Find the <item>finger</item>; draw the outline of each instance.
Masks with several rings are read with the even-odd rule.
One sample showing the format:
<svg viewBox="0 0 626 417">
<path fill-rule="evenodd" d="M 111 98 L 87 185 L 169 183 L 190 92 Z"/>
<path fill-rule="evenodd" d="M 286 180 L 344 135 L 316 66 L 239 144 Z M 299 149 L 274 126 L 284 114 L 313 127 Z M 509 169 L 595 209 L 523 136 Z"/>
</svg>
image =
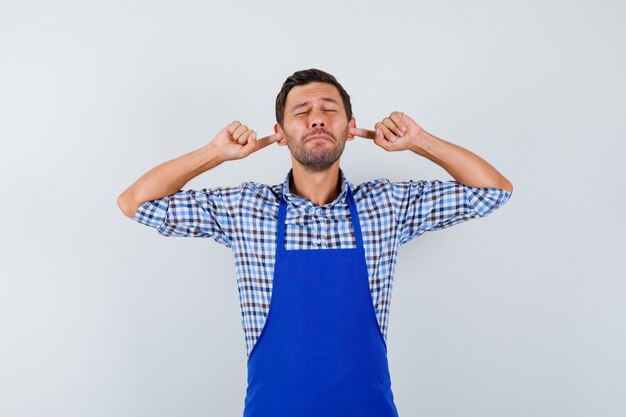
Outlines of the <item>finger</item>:
<svg viewBox="0 0 626 417">
<path fill-rule="evenodd" d="M 249 140 L 244 145 L 241 150 L 241 151 L 245 157 L 246 156 L 256 151 L 257 149 L 257 141 L 253 139 L 256 137 L 256 134 L 253 132 L 250 136 Z"/>
<path fill-rule="evenodd" d="M 375 136 L 374 141 L 381 140 L 385 140 L 384 135 L 380 128 L 377 126 L 376 125 Z"/>
<path fill-rule="evenodd" d="M 383 134 L 380 129 L 377 129 L 377 135 L 375 139 L 374 138 L 374 143 L 380 147 L 386 150 L 390 150 L 390 146 L 392 146 L 392 144 L 386 139 L 385 139 Z"/>
<path fill-rule="evenodd" d="M 390 116 L 391 120 L 398 126 L 403 134 L 407 131 L 408 127 L 408 118 L 401 112 L 393 112 Z"/>
<path fill-rule="evenodd" d="M 253 132 L 252 130 L 247 130 L 237 139 L 238 143 L 242 144 L 242 145 L 247 143 L 250 141 L 249 139 Z"/>
<path fill-rule="evenodd" d="M 227 127 L 229 134 L 231 134 L 232 135 L 236 128 L 241 124 L 239 121 L 235 120 L 236 121 L 231 122 Z"/>
<path fill-rule="evenodd" d="M 399 137 L 403 135 L 403 133 L 400 128 L 391 118 L 387 117 L 383 120 L 383 123 L 394 135 Z"/>
<path fill-rule="evenodd" d="M 257 150 L 265 147 L 277 141 L 277 137 L 275 133 L 271 135 L 256 140 L 257 148 Z M 255 136 L 256 138 L 256 133 Z M 255 139 L 250 139 L 253 140 Z"/>
<path fill-rule="evenodd" d="M 241 124 L 236 128 L 232 134 L 234 140 L 237 141 L 239 141 L 238 140 L 242 134 L 248 130 L 248 127 L 245 125 Z"/>
<path fill-rule="evenodd" d="M 391 142 L 395 142 L 396 138 L 396 136 L 392 133 L 390 129 L 380 122 L 379 121 L 376 125 L 382 132 L 385 139 Z"/>
<path fill-rule="evenodd" d="M 362 137 L 362 138 L 375 139 L 375 135 L 377 134 L 373 131 L 365 129 L 357 128 L 355 130 L 355 136 Z"/>
</svg>

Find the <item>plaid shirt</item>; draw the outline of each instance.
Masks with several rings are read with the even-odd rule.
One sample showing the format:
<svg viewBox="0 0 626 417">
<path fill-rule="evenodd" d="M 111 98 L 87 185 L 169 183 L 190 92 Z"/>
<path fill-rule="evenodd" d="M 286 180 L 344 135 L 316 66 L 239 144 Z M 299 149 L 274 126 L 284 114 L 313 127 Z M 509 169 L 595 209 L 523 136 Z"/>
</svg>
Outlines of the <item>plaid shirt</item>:
<svg viewBox="0 0 626 417">
<path fill-rule="evenodd" d="M 356 186 L 346 180 L 343 171 L 339 172 L 342 182 L 341 192 L 333 202 L 320 206 L 290 192 L 289 183 L 291 170 L 282 184 L 270 185 L 252 182 L 244 182 L 238 186 L 179 191 L 167 197 L 142 203 L 132 219 L 152 227 L 165 236 L 209 237 L 233 250 L 242 319 L 248 357 L 261 331 L 270 307 L 275 256 L 278 209 L 281 193 L 287 202 L 285 242 L 285 249 L 332 249 L 357 247 L 346 197 L 346 183 L 350 184 L 360 219 L 371 294 L 380 330 L 386 342 L 394 269 L 399 246 L 427 231 L 439 230 L 473 218 L 484 217 L 508 201 L 512 193 L 496 188 L 475 188 L 452 181 L 425 181 L 391 182 L 386 179 L 377 179 Z"/>
</svg>

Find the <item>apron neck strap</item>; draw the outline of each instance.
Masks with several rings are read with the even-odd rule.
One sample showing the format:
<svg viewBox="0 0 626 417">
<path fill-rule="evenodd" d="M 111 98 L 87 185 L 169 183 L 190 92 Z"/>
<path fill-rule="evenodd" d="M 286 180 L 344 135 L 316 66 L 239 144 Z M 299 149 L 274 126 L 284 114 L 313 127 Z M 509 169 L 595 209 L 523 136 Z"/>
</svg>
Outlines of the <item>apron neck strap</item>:
<svg viewBox="0 0 626 417">
<path fill-rule="evenodd" d="M 360 223 L 355 203 L 351 189 L 348 184 L 347 189 L 347 201 L 349 206 L 357 248 L 363 248 L 363 241 L 361 231 Z M 285 223 L 287 203 L 286 202 L 283 195 L 281 194 L 278 216 L 277 241 L 277 247 L 280 250 L 284 250 L 285 228 Z"/>
</svg>

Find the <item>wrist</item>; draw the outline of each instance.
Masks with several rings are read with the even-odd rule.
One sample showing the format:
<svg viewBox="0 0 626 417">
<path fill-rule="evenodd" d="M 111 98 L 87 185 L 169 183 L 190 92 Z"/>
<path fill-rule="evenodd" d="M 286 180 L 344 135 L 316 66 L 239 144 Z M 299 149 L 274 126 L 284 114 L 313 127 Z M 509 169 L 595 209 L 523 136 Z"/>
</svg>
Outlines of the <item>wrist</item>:
<svg viewBox="0 0 626 417">
<path fill-rule="evenodd" d="M 207 144 L 200 149 L 202 157 L 202 159 L 207 166 L 212 167 L 216 166 L 226 161 L 230 160 L 222 151 L 222 149 L 211 142 Z"/>
<path fill-rule="evenodd" d="M 412 151 L 420 155 L 425 156 L 429 153 L 429 151 L 432 147 L 435 140 L 436 140 L 434 136 L 430 135 L 427 131 L 421 130 L 413 139 L 410 143 L 409 148 Z"/>
</svg>

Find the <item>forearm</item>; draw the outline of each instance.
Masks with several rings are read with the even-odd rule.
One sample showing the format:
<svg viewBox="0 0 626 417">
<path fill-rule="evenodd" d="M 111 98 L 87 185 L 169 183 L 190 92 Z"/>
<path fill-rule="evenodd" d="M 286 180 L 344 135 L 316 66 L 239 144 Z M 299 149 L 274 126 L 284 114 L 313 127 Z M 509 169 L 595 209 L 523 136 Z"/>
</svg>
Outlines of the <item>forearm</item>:
<svg viewBox="0 0 626 417">
<path fill-rule="evenodd" d="M 513 187 L 510 181 L 501 174 L 491 165 L 477 155 L 466 149 L 437 137 L 423 130 L 418 136 L 416 140 L 411 143 L 410 149 L 414 152 L 436 163 L 446 170 L 457 182 L 474 187 L 492 187 L 501 189 L 512 192 Z"/>
<path fill-rule="evenodd" d="M 218 150 L 209 144 L 201 148 L 169 161 L 163 163 L 153 168 L 147 172 L 120 194 L 117 201 L 119 207 L 127 217 L 132 218 L 143 202 L 161 198 L 172 194 L 180 190 L 190 180 L 204 172 L 218 165 L 223 161 Z"/>
</svg>

